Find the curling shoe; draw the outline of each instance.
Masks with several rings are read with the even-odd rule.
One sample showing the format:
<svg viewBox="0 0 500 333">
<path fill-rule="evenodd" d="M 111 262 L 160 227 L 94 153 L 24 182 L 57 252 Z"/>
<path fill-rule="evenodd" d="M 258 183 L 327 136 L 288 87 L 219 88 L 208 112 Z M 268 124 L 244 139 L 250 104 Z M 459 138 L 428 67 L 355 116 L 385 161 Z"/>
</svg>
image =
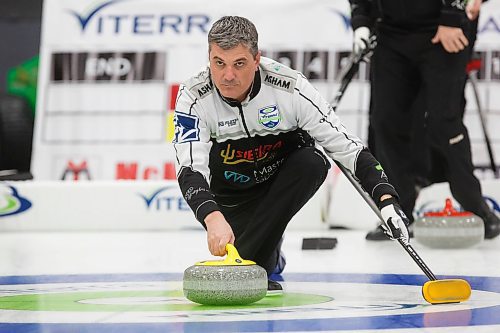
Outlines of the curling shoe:
<svg viewBox="0 0 500 333">
<path fill-rule="evenodd" d="M 483 219 L 485 231 L 485 239 L 492 239 L 496 237 L 500 234 L 500 219 L 494 212 L 490 211 Z"/>
<path fill-rule="evenodd" d="M 268 281 L 268 285 L 266 297 L 267 296 L 282 295 L 283 293 L 283 289 L 280 283 L 269 279 Z"/>
</svg>

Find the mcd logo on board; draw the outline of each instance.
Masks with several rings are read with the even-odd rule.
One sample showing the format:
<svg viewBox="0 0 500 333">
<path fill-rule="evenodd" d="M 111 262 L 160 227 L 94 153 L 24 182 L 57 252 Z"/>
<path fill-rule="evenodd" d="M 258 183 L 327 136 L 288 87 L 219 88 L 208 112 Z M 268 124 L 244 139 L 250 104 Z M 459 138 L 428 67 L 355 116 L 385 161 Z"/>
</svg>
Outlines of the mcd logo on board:
<svg viewBox="0 0 500 333">
<path fill-rule="evenodd" d="M 52 56 L 51 73 L 50 72 L 51 81 L 56 82 L 88 83 L 98 81 L 110 81 L 114 83 L 123 83 L 139 81 L 163 81 L 165 76 L 166 56 L 165 52 L 77 52 L 75 53 L 54 53 Z"/>
<path fill-rule="evenodd" d="M 142 164 L 138 162 L 119 162 L 116 166 L 116 180 L 155 180 L 168 179 L 175 180 L 176 176 L 175 167 L 173 162 L 167 162 L 162 165 L 158 166 L 152 165 Z"/>
<path fill-rule="evenodd" d="M 64 170 L 61 175 L 60 180 L 70 180 L 74 181 L 85 180 L 93 180 L 89 169 L 88 160 L 67 160 Z"/>
</svg>

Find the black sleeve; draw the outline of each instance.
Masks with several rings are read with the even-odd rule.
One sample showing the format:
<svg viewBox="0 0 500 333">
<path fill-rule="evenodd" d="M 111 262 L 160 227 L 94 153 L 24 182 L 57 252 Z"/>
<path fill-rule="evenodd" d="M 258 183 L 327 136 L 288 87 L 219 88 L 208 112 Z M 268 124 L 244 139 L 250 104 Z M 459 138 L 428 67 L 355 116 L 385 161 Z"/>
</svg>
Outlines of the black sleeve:
<svg viewBox="0 0 500 333">
<path fill-rule="evenodd" d="M 373 27 L 374 21 L 373 14 L 374 8 L 371 0 L 349 0 L 351 8 L 351 25 L 354 31 L 359 27 L 365 26 L 371 29 Z"/>
<path fill-rule="evenodd" d="M 194 213 L 197 220 L 204 224 L 205 217 L 211 212 L 220 210 L 216 202 L 207 182 L 201 173 L 188 168 L 183 168 L 178 176 L 178 182 L 184 198 Z"/>
<path fill-rule="evenodd" d="M 441 11 L 439 21 L 439 25 L 447 26 L 452 27 L 458 27 L 462 28 L 466 25 L 468 20 L 465 12 L 466 2 L 468 1 L 462 0 L 442 0 L 443 5 Z"/>
<path fill-rule="evenodd" d="M 390 184 L 386 175 L 380 164 L 366 147 L 360 153 L 357 158 L 355 175 L 364 189 L 373 199 L 378 207 L 380 204 L 380 197 L 385 194 L 388 194 L 399 199 L 399 196 L 394 187 Z"/>
</svg>

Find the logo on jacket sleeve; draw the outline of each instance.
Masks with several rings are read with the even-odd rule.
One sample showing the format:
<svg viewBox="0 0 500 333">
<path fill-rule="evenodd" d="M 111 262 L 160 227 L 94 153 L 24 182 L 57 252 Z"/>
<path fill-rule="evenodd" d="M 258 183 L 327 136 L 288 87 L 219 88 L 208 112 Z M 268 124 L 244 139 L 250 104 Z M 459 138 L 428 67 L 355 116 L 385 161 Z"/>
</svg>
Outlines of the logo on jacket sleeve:
<svg viewBox="0 0 500 333">
<path fill-rule="evenodd" d="M 180 113 L 176 112 L 174 116 L 175 131 L 173 143 L 182 143 L 195 141 L 199 141 L 199 118 L 195 116 Z"/>
<path fill-rule="evenodd" d="M 277 105 L 271 105 L 273 106 L 268 106 L 259 110 L 258 115 L 258 123 L 268 128 L 273 128 L 277 126 L 280 122 L 281 118 L 281 116 Z"/>
</svg>

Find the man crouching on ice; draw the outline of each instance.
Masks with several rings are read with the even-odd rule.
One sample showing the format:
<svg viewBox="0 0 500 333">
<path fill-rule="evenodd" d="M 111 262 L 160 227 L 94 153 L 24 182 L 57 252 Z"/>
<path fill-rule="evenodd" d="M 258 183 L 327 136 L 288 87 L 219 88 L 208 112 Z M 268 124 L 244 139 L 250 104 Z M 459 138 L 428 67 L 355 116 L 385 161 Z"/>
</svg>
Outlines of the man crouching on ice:
<svg viewBox="0 0 500 333">
<path fill-rule="evenodd" d="M 285 263 L 281 250 L 281 240 L 287 224 L 315 193 L 326 178 L 331 163 L 315 145 L 321 145 L 328 156 L 342 164 L 352 173 L 381 209 L 387 235 L 392 238 L 396 235 L 408 243 L 407 220 L 398 203 L 398 195 L 375 158 L 357 137 L 349 133 L 326 101 L 302 74 L 262 55 L 258 48 L 258 35 L 254 24 L 244 17 L 225 16 L 214 23 L 208 35 L 209 66 L 180 86 L 175 109 L 175 133 L 174 144 L 177 160 L 177 176 L 182 193 L 197 218 L 207 231 L 208 248 L 213 255 L 224 256 L 226 243 L 233 243 L 243 258 L 252 260 L 267 270 L 268 275 L 281 272 Z M 281 290 L 279 283 L 269 280 L 269 290 Z"/>
</svg>

